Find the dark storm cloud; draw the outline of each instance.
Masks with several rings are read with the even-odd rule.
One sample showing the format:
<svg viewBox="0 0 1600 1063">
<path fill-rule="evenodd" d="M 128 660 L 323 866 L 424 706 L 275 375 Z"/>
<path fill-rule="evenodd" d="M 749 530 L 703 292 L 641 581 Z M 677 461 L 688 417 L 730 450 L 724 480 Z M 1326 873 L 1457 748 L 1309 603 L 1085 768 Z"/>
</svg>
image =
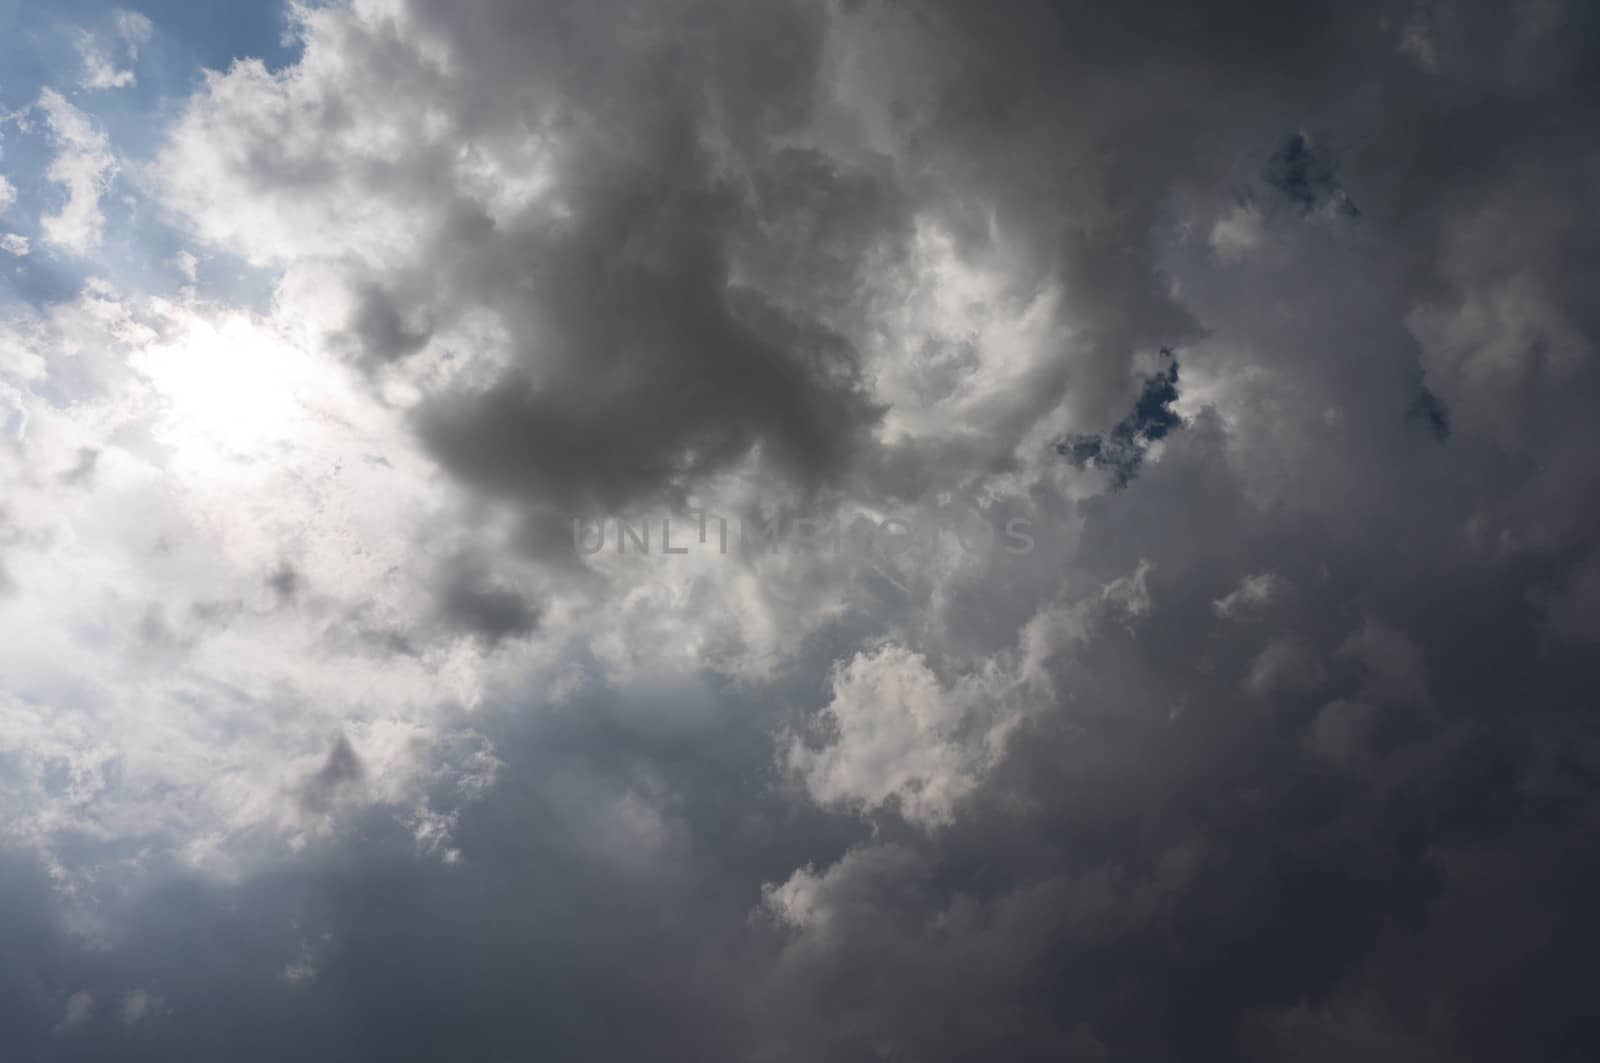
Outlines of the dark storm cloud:
<svg viewBox="0 0 1600 1063">
<path fill-rule="evenodd" d="M 853 353 L 837 337 L 807 330 L 751 297 L 695 291 L 713 265 L 696 268 L 680 257 L 674 278 L 614 275 L 607 282 L 608 303 L 583 312 L 604 334 L 590 337 L 594 354 L 582 371 L 552 389 L 518 374 L 498 382 L 489 392 L 440 400 L 422 413 L 421 435 L 444 465 L 475 486 L 535 502 L 611 507 L 666 492 L 670 498 L 764 443 L 773 469 L 794 473 L 801 482 L 838 467 L 874 411 L 857 386 Z M 607 366 L 607 351 L 633 350 L 641 362 Z"/>
<path fill-rule="evenodd" d="M 358 307 L 352 325 L 353 341 L 357 349 L 367 358 L 380 363 L 392 362 L 415 352 L 425 345 L 429 338 L 426 331 L 414 330 L 405 322 L 393 300 L 378 287 L 369 287 L 358 295 Z"/>
<path fill-rule="evenodd" d="M 494 583 L 480 567 L 462 561 L 448 567 L 439 596 L 440 616 L 446 626 L 454 630 L 467 632 L 492 645 L 506 639 L 524 636 L 536 630 L 539 620 L 538 606 L 514 589 Z"/>
<path fill-rule="evenodd" d="M 453 212 L 432 251 L 436 273 L 377 277 L 357 331 L 373 360 L 391 359 L 465 307 L 494 307 L 515 325 L 512 363 L 483 388 L 433 396 L 416 417 L 423 440 L 460 481 L 529 510 L 674 495 L 752 453 L 797 484 L 850 478 L 906 494 L 1013 470 L 1017 443 L 1064 404 L 1125 488 L 1052 504 L 1069 527 L 1027 562 L 956 588 L 941 628 L 866 580 L 839 591 L 841 618 L 795 644 L 771 682 L 589 689 L 554 705 L 532 691 L 479 719 L 508 765 L 479 804 L 441 793 L 461 861 L 419 859 L 416 837 L 379 813 L 341 820 L 339 838 L 235 886 L 203 886 L 173 870 L 118 911 L 123 935 L 109 950 L 74 949 L 64 928 L 6 917 L 1 1020 L 33 1059 L 167 1058 L 206 1049 L 237 1059 L 948 1059 L 1573 1061 L 1596 1054 L 1584 964 L 1599 939 L 1595 621 L 1600 605 L 1595 336 L 1600 335 L 1594 13 L 1580 4 L 935 3 L 607 6 L 476 1 L 407 8 L 472 74 L 456 102 L 478 132 L 546 106 L 573 136 L 557 175 L 571 196 L 565 220 Z M 1089 598 L 1137 570 L 1149 605 L 1083 620 L 1081 639 L 1042 658 L 1058 696 L 1024 717 L 1004 756 L 937 830 L 894 813 L 824 813 L 775 764 L 773 737 L 825 702 L 828 668 L 873 639 L 938 631 L 949 672 L 988 658 L 1061 593 Z M 875 454 L 872 368 L 843 336 L 871 309 L 856 298 L 876 264 L 898 269 L 913 214 L 934 213 L 977 248 L 993 226 L 1018 235 L 1017 290 L 1061 282 L 1072 339 L 991 437 L 927 455 Z M 827 19 L 873 53 L 904 140 L 895 159 L 842 158 L 780 142 L 812 120 Z M 536 631 L 539 608 L 479 570 L 444 577 L 441 616 L 492 643 Z M 307 806 L 333 814 L 361 764 L 342 737 L 305 790 Z M 1232 209 L 1260 210 L 1264 235 L 1238 262 L 1222 262 L 1205 233 Z M 172 1005 L 131 1033 L 113 1029 L 107 1004 L 137 985 Z M 42 880 L 17 871 L 12 912 L 44 909 Z M 1183 377 L 1134 369 L 1165 344 L 1183 351 Z M 86 1022 L 55 1031 L 77 992 L 99 1002 Z M 727 158 L 698 140 L 717 112 Z"/>
<path fill-rule="evenodd" d="M 768 757 L 767 717 L 756 703 L 734 697 L 727 719 L 697 711 L 710 688 L 585 692 L 563 709 L 534 713 L 518 705 L 479 719 L 507 760 L 507 783 L 490 802 L 465 804 L 448 783 L 433 786 L 434 806 L 457 811 L 458 863 L 418 857 L 415 838 L 388 813 L 346 814 L 339 839 L 233 887 L 210 884 L 176 867 L 153 868 L 141 887 L 114 903 L 115 943 L 109 950 L 82 947 L 49 904 L 47 878 L 36 867 L 6 865 L 8 906 L 0 936 L 27 964 L 0 964 L 0 975 L 27 991 L 6 994 L 0 1013 L 13 1050 L 30 1059 L 159 1059 L 210 1048 L 242 1061 L 278 1059 L 293 1046 L 315 1058 L 424 1060 L 450 1054 L 493 1060 L 527 1053 L 567 1059 L 736 1058 L 751 1049 L 752 984 L 780 937 L 748 920 L 761 881 L 786 874 L 795 856 L 821 859 L 865 832 L 749 786 L 748 774 Z M 313 784 L 334 792 L 362 777 L 341 737 Z M 135 986 L 167 1003 L 168 1010 L 130 1027 L 119 1020 L 116 1006 Z M 71 994 L 87 991 L 99 1003 L 90 1020 L 67 1035 L 54 1031 Z"/>
<path fill-rule="evenodd" d="M 1407 416 L 1425 426 L 1441 440 L 1449 437 L 1449 412 L 1443 401 L 1423 386 L 1408 408 Z"/>
<path fill-rule="evenodd" d="M 1266 181 L 1304 211 L 1327 208 L 1347 217 L 1358 217 L 1360 212 L 1339 183 L 1335 167 L 1315 151 L 1306 135 L 1301 132 L 1292 137 L 1284 148 L 1269 160 L 1266 171 Z"/>
<path fill-rule="evenodd" d="M 463 136 L 501 137 L 530 120 L 524 101 L 537 101 L 537 122 L 555 131 L 571 128 L 553 164 L 565 211 L 559 220 L 532 209 L 492 223 L 473 207 L 460 207 L 441 229 L 424 274 L 380 277 L 364 288 L 353 332 L 370 358 L 384 362 L 416 350 L 428 336 L 397 309 L 444 324 L 473 307 L 491 307 L 513 326 L 515 350 L 498 380 L 436 397 L 418 412 L 418 431 L 442 463 L 468 483 L 531 507 L 608 506 L 684 494 L 705 477 L 756 451 L 767 470 L 804 486 L 838 474 L 880 412 L 864 391 L 859 354 L 820 317 L 809 289 L 848 278 L 864 248 L 894 237 L 887 215 L 897 207 L 873 181 L 796 150 L 776 150 L 768 138 L 803 127 L 815 92 L 823 12 L 808 5 L 771 4 L 756 12 L 694 4 L 645 7 L 482 2 L 466 5 L 415 4 L 422 29 L 472 68 L 462 104 Z M 799 266 L 782 292 L 753 288 L 734 275 L 733 251 L 746 244 Z M 619 19 L 683 32 L 685 44 L 669 48 L 664 36 L 615 32 Z M 710 108 L 736 162 L 713 158 L 707 147 Z M 786 236 L 767 233 L 768 216 L 792 224 L 810 211 L 816 221 Z"/>
<path fill-rule="evenodd" d="M 458 864 L 418 858 L 411 834 L 380 813 L 346 823 L 340 842 L 232 888 L 168 872 L 116 909 L 117 946 L 80 946 L 50 917 L 30 931 L 29 992 L 6 997 L 14 1045 L 48 1059 L 162 1059 L 210 1045 L 240 1060 L 277 1058 L 292 1045 L 311 1058 L 497 1058 L 536 1046 L 546 1058 L 965 1059 L 994 1050 L 1031 1058 L 1233 1059 L 1338 1058 L 1336 1053 L 1425 1043 L 1438 1059 L 1498 1059 L 1510 1039 L 1525 1038 L 1531 1057 L 1556 1059 L 1575 1036 L 1578 944 L 1597 929 L 1571 898 L 1600 872 L 1561 844 L 1594 824 L 1593 755 L 1570 743 L 1576 720 L 1474 724 L 1471 704 L 1440 734 L 1411 705 L 1374 703 L 1395 718 L 1363 740 L 1366 762 L 1354 775 L 1322 761 L 1304 741 L 1323 697 L 1362 695 L 1369 665 L 1351 658 L 1324 691 L 1239 712 L 1238 684 L 1255 648 L 1216 620 L 1206 597 L 1227 586 L 1231 570 L 1203 580 L 1156 580 L 1150 628 L 1107 628 L 1084 659 L 1080 705 L 1034 722 L 999 777 L 950 831 L 931 838 L 888 819 L 876 829 L 800 805 L 765 782 L 771 701 L 708 688 L 594 691 L 555 711 L 508 707 L 483 720 L 507 766 L 485 803 L 458 807 Z M 1093 552 L 1103 555 L 1171 541 L 1110 507 L 1135 493 L 1186 490 L 1219 441 L 1215 435 L 1180 461 L 1154 468 L 1095 520 Z M 761 886 L 814 864 L 827 929 L 798 935 L 760 912 Z M 1358 615 L 1319 619 L 1331 600 L 1314 590 L 1270 620 L 1331 655 L 1363 621 Z M 1213 557 L 1248 504 L 1213 481 L 1191 553 Z M 1283 528 L 1263 532 L 1237 556 L 1296 563 L 1305 542 Z M 131 1027 L 117 1019 L 117 1004 L 137 986 L 171 1009 Z M 53 1029 L 78 991 L 99 1005 L 69 1037 Z M 1468 677 L 1428 662 L 1428 683 L 1442 702 Z M 1480 631 L 1496 636 L 1493 600 L 1469 611 Z M 1183 647 L 1203 630 L 1209 668 Z M 1438 644 L 1429 625 L 1411 625 L 1428 646 Z M 1410 600 L 1402 587 L 1374 609 Z M 1285 578 L 1311 579 L 1306 561 Z"/>
</svg>

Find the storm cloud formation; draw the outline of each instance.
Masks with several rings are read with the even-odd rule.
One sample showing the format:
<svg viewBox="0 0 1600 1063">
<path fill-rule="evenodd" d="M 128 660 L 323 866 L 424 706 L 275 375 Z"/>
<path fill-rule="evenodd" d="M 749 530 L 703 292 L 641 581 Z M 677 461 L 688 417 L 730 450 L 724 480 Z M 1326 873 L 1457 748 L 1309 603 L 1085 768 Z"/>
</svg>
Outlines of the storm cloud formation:
<svg viewBox="0 0 1600 1063">
<path fill-rule="evenodd" d="M 34 757 L 0 747 L 0 799 L 17 820 L 0 867 L 0 1038 L 24 1059 L 594 1060 L 1577 1061 L 1600 1053 L 1588 968 L 1599 941 L 1600 427 L 1599 9 L 1578 0 L 1365 0 L 1344 4 L 865 0 L 355 0 L 292 9 L 304 51 L 280 70 L 249 60 L 205 77 L 146 164 L 149 182 L 184 231 L 273 275 L 272 321 L 347 387 L 360 439 L 339 445 L 305 515 L 277 525 L 237 599 L 186 582 L 156 615 L 177 628 L 138 667 L 201 671 L 192 655 L 286 630 L 276 671 L 183 687 L 162 726 L 227 750 L 268 750 L 282 771 L 162 783 L 150 761 L 34 721 L 45 680 L 7 696 Z M 919 534 L 1024 520 L 1027 551 L 933 544 L 903 555 L 790 548 L 747 557 L 696 533 L 695 510 L 838 521 L 895 516 Z M 572 519 L 669 514 L 686 554 L 574 550 Z M 87 458 L 38 489 L 81 497 L 123 482 L 128 432 L 60 445 Z M 29 554 L 55 541 L 0 522 L 0 613 L 26 600 Z M 92 326 L 144 350 L 164 335 L 93 293 Z"/>
</svg>

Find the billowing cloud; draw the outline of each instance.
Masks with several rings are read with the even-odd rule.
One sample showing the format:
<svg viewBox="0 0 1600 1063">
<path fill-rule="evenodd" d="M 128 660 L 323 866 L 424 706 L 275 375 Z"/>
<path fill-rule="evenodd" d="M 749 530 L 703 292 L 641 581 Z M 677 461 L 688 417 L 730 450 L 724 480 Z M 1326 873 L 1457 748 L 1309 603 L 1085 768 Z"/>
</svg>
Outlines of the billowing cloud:
<svg viewBox="0 0 1600 1063">
<path fill-rule="evenodd" d="M 838 735 L 819 751 L 798 742 L 789 751 L 789 763 L 803 775 L 808 791 L 821 803 L 876 809 L 892 800 L 910 822 L 934 825 L 950 821 L 955 803 L 971 791 L 998 757 L 1009 720 L 974 720 L 975 711 L 985 699 L 1001 700 L 1003 691 L 969 683 L 947 690 L 920 657 L 894 645 L 858 655 L 833 674 L 833 695 L 823 718 Z"/>
<path fill-rule="evenodd" d="M 0 331 L 0 897 L 0 1018 L 24 1058 L 601 1059 L 1566 1060 L 1593 1053 L 1582 975 L 1596 941 L 1594 614 L 1600 595 L 1596 452 L 1595 34 L 1578 2 L 1341 6 L 895 2 L 352 0 L 290 7 L 298 51 L 199 75 L 130 185 L 173 231 L 151 252 L 173 289 L 153 294 L 113 263 L 70 300 L 14 306 Z M 116 164 L 94 118 L 52 91 L 40 97 L 66 198 L 39 241 L 91 253 L 109 225 L 97 205 Z M 247 308 L 218 280 L 248 265 L 271 291 Z"/>
</svg>

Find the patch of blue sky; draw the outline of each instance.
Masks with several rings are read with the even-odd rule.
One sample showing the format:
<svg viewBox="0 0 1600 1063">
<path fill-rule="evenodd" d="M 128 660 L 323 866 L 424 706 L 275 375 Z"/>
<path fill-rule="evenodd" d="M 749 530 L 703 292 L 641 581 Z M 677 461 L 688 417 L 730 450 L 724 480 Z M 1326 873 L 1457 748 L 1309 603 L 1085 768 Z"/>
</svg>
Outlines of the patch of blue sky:
<svg viewBox="0 0 1600 1063">
<path fill-rule="evenodd" d="M 241 0 L 225 3 L 155 0 L 114 3 L 103 0 L 59 0 L 47 5 L 18 0 L 0 0 L 0 157 L 0 171 L 16 189 L 15 201 L 0 217 L 0 233 L 26 238 L 30 253 L 20 256 L 0 250 L 0 305 L 18 301 L 40 305 L 74 298 L 88 277 L 101 277 L 128 294 L 172 294 L 190 282 L 179 263 L 179 252 L 188 251 L 197 257 L 197 287 L 203 297 L 263 308 L 270 300 L 273 275 L 216 250 L 193 246 L 158 206 L 142 195 L 134 175 L 150 159 L 207 69 L 224 70 L 239 58 L 258 58 L 275 70 L 297 61 L 300 44 L 290 36 L 286 0 Z M 87 115 L 104 134 L 118 165 L 100 200 L 106 226 L 100 246 L 84 256 L 53 245 L 41 238 L 40 219 L 61 207 L 67 192 L 46 175 L 57 152 L 36 101 L 51 88 Z M 125 30 L 129 11 L 149 21 L 148 35 L 130 43 Z M 86 49 L 104 58 L 106 76 L 91 78 Z"/>
</svg>

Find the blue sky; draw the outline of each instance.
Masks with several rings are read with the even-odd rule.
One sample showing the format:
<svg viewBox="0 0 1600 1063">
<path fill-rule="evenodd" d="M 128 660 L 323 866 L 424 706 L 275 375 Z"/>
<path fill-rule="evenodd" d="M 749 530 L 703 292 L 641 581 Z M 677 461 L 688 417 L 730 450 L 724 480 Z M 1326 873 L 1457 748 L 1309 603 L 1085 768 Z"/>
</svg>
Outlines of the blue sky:
<svg viewBox="0 0 1600 1063">
<path fill-rule="evenodd" d="M 130 291 L 159 292 L 186 282 L 172 261 L 187 244 L 142 192 L 138 174 L 207 70 L 225 70 L 238 58 L 258 58 L 273 70 L 295 61 L 299 44 L 287 33 L 286 6 L 277 0 L 216 4 L 176 0 L 128 5 L 72 0 L 48 4 L 0 0 L 0 113 L 10 116 L 0 127 L 0 171 L 16 189 L 16 202 L 0 221 L 0 231 L 25 236 L 33 246 L 25 257 L 0 254 L 0 299 L 45 304 L 72 299 L 89 273 L 109 279 Z M 58 206 L 65 193 L 45 178 L 53 154 L 47 131 L 38 120 L 35 104 L 46 89 L 57 91 L 102 129 L 119 166 L 102 199 L 106 238 L 92 261 L 39 240 L 39 214 Z M 265 298 L 269 281 L 231 257 L 204 251 L 198 274 L 201 291 L 259 303 Z M 103 55 L 126 82 L 100 88 L 87 83 L 87 53 Z M 118 24 L 129 12 L 149 19 L 149 36 L 131 43 Z"/>
</svg>

